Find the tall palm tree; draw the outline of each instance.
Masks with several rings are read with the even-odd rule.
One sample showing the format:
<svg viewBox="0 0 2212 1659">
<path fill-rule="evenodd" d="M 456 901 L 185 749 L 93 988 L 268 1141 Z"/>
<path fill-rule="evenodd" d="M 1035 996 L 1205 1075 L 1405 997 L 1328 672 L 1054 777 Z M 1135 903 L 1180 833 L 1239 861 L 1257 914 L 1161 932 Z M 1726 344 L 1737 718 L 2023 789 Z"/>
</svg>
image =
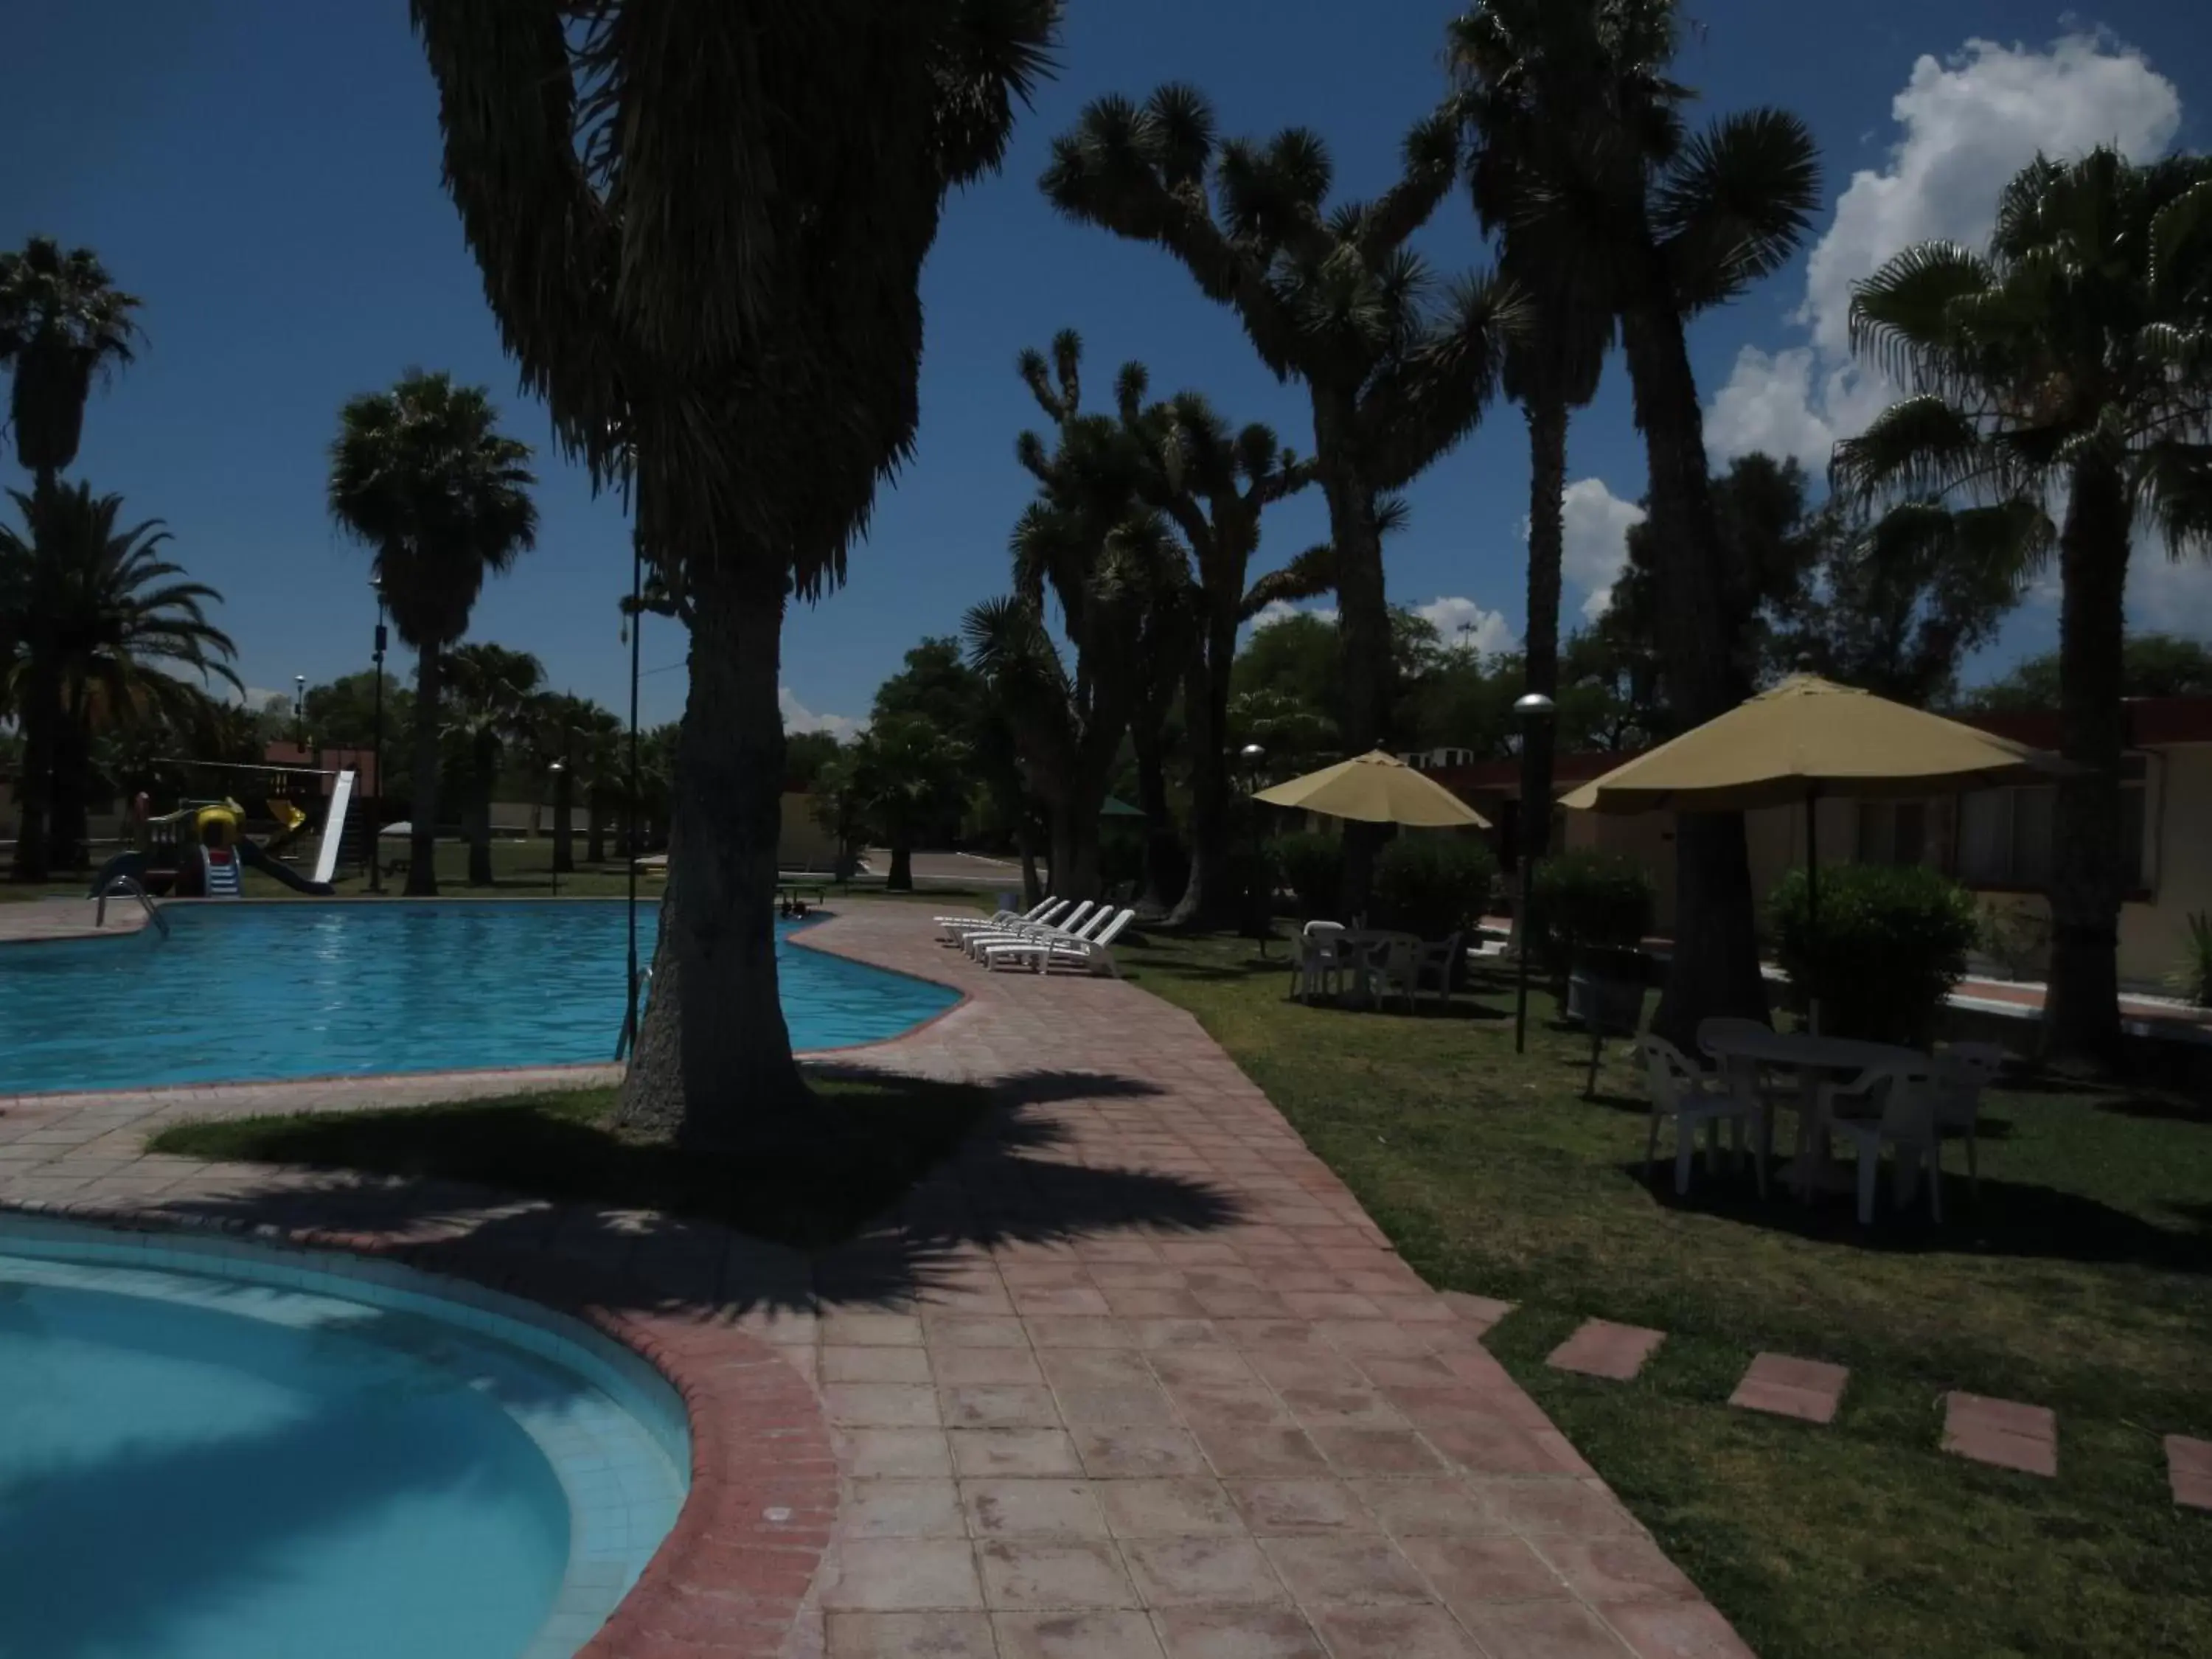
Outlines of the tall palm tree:
<svg viewBox="0 0 2212 1659">
<path fill-rule="evenodd" d="M 47 484 L 27 495 L 11 491 L 24 528 L 0 526 L 0 608 L 13 615 L 14 651 L 0 667 L 15 689 L 24 742 L 20 820 L 13 868 L 16 880 L 45 881 L 55 861 L 75 865 L 82 851 L 87 788 L 96 731 L 160 722 L 184 725 L 205 718 L 206 681 L 219 678 L 237 689 L 231 640 L 208 619 L 207 606 L 222 597 L 161 554 L 170 536 L 156 520 L 119 530 L 120 495 L 94 496 L 88 485 Z M 198 674 L 201 686 L 177 676 L 179 667 Z"/>
<path fill-rule="evenodd" d="M 2103 148 L 2069 165 L 2039 157 L 2005 188 L 1987 252 L 1936 242 L 1907 248 L 1855 289 L 1850 319 L 1855 349 L 1913 393 L 1837 450 L 1832 471 L 1838 488 L 1867 501 L 1951 494 L 1986 501 L 2065 502 L 2057 544 L 2061 585 L 2059 680 L 2062 750 L 2081 770 L 2059 784 L 2053 833 L 2052 959 L 2045 1023 L 2049 1046 L 2059 1055 L 2107 1064 L 2118 1056 L 2118 940 L 2125 580 L 2133 538 L 2139 530 L 2162 542 L 2170 556 L 2212 555 L 2212 158 L 2189 155 L 2139 167 Z"/>
<path fill-rule="evenodd" d="M 1595 295 L 1618 322 L 1649 466 L 1649 514 L 1657 545 L 1661 656 L 1668 702 L 1684 724 L 1700 723 L 1729 709 L 1751 690 L 1727 633 L 1725 556 L 1713 514 L 1701 408 L 1685 335 L 1689 317 L 1735 296 L 1790 258 L 1820 198 L 1817 156 L 1809 132 L 1796 117 L 1772 108 L 1735 112 L 1692 133 L 1680 113 L 1692 92 L 1669 77 L 1680 27 L 1678 0 L 1485 0 L 1454 23 L 1449 50 L 1477 126 L 1510 140 L 1510 185 L 1504 192 L 1516 260 L 1583 314 Z M 1682 814 L 1676 829 L 1678 936 L 1654 1027 L 1683 1042 L 1709 1014 L 1765 1015 L 1747 855 L 1741 814 Z"/>
<path fill-rule="evenodd" d="M 1048 68 L 1061 0 L 939 0 L 895 6 L 843 0 L 410 0 L 441 97 L 447 176 L 510 350 L 549 407 L 562 443 L 632 494 L 638 542 L 692 635 L 690 693 L 679 745 L 668 881 L 650 1003 L 624 1085 L 623 1121 L 720 1147 L 819 1142 L 836 1121 L 795 1068 L 777 994 L 773 918 L 783 756 L 778 690 L 781 627 L 787 602 L 834 589 L 882 478 L 909 453 L 917 422 L 921 325 L 919 280 L 950 190 L 996 169 L 1018 104 Z"/>
<path fill-rule="evenodd" d="M 446 659 L 443 733 L 460 757 L 467 783 L 468 884 L 488 887 L 495 884 L 491 854 L 490 807 L 501 767 L 512 745 L 531 738 L 544 672 L 536 656 L 489 642 L 471 642 L 455 647 Z"/>
<path fill-rule="evenodd" d="M 401 639 L 416 651 L 414 788 L 407 896 L 434 896 L 443 653 L 463 636 L 486 576 L 503 573 L 534 544 L 538 524 L 529 447 L 497 431 L 497 410 L 483 387 L 456 386 L 449 375 L 414 370 L 386 392 L 356 395 L 341 410 L 339 434 L 331 446 L 327 501 L 338 525 L 372 550 L 373 566 Z"/>
<path fill-rule="evenodd" d="M 0 254 L 0 362 L 14 368 L 9 410 L 20 463 L 46 487 L 74 461 L 80 444 L 84 411 L 94 379 L 103 370 L 133 361 L 132 343 L 140 333 L 131 315 L 142 301 L 118 289 L 92 249 L 77 249 L 64 254 L 52 238 L 33 235 L 21 253 Z"/>
<path fill-rule="evenodd" d="M 1185 391 L 1169 399 L 1152 428 L 1156 434 L 1155 463 L 1146 487 L 1148 497 L 1171 518 L 1189 547 L 1193 569 L 1188 586 L 1196 621 L 1188 631 L 1183 690 L 1191 773 L 1191 861 L 1182 895 L 1168 919 L 1175 927 L 1221 925 L 1232 921 L 1237 897 L 1229 886 L 1231 793 L 1228 726 L 1233 667 L 1239 628 L 1270 603 L 1317 595 L 1334 586 L 1334 556 L 1326 544 L 1251 581 L 1265 508 L 1305 488 L 1315 477 L 1313 465 L 1281 445 L 1272 428 L 1255 422 L 1234 430 L 1200 393 Z"/>
<path fill-rule="evenodd" d="M 555 824 L 552 839 L 553 870 L 564 874 L 574 870 L 573 816 L 576 787 L 584 789 L 587 824 L 587 860 L 594 863 L 603 860 L 605 848 L 601 801 L 611 786 L 618 787 L 622 753 L 616 740 L 623 728 L 616 716 L 591 699 L 548 692 L 536 698 L 527 722 L 527 733 L 536 764 L 551 774 Z"/>
<path fill-rule="evenodd" d="M 1060 211 L 1124 237 L 1161 246 L 1186 267 L 1207 296 L 1231 307 L 1269 369 L 1306 385 L 1314 421 L 1316 473 L 1328 501 L 1345 653 L 1346 745 L 1359 751 L 1387 740 L 1392 667 L 1377 502 L 1419 474 L 1474 428 L 1494 386 L 1506 337 L 1521 326 L 1521 310 L 1496 283 L 1476 276 L 1453 281 L 1436 304 L 1434 274 L 1407 246 L 1450 189 L 1460 163 L 1457 121 L 1443 111 L 1419 123 L 1407 137 L 1402 178 L 1375 200 L 1326 206 L 1333 169 L 1325 145 L 1310 129 L 1288 128 L 1265 143 L 1216 141 L 1215 112 L 1194 88 L 1170 83 L 1139 106 L 1118 95 L 1095 100 L 1054 145 L 1041 187 Z M 1380 830 L 1355 824 L 1347 834 L 1347 902 L 1363 904 Z"/>
</svg>

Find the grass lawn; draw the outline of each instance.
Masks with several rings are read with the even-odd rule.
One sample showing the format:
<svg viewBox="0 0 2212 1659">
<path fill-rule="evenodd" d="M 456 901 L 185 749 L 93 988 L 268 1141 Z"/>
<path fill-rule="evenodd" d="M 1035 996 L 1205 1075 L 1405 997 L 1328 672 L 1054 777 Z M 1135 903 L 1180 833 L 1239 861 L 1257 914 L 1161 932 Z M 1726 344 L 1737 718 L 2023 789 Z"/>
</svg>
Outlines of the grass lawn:
<svg viewBox="0 0 2212 1659">
<path fill-rule="evenodd" d="M 1305 1008 L 1286 1001 L 1287 965 L 1255 966 L 1250 941 L 1206 939 L 1124 950 L 1128 976 L 1196 1016 L 1347 1182 L 1414 1267 L 1433 1283 L 1516 1301 L 1490 1345 L 1765 1659 L 2030 1655 L 2104 1659 L 2212 1655 L 2212 1515 L 2176 1510 L 2166 1490 L 2161 1435 L 2212 1437 L 2212 1106 L 2130 1094 L 2020 1089 L 1986 1098 L 1980 1200 L 1970 1201 L 1962 1172 L 1947 1182 L 1947 1226 L 1885 1211 L 1863 1232 L 1840 1196 L 1808 1210 L 1784 1195 L 1759 1205 L 1746 1179 L 1696 1177 L 1688 1201 L 1674 1200 L 1668 1136 L 1656 1187 L 1641 1177 L 1647 1118 L 1638 1081 L 1616 1045 L 1592 1102 L 1580 1097 L 1587 1040 L 1558 1025 L 1551 998 L 1534 998 L 1528 1054 L 1513 1054 L 1510 985 L 1482 977 L 1445 1018 Z M 1939 1451 L 1942 1392 L 1955 1387 L 2057 1408 L 2061 1472 L 2050 1481 L 1972 1464 Z M 1761 1417 L 1724 1404 L 1747 1364 L 1761 1349 L 1846 1364 L 1852 1377 L 1836 1422 L 1824 1428 Z M 1663 1328 L 1669 1338 L 1633 1384 L 1611 1384 L 1550 1371 L 1542 1358 L 1585 1316 Z"/>
<path fill-rule="evenodd" d="M 471 887 L 466 883 L 467 847 L 460 841 L 441 841 L 436 849 L 441 897 L 494 896 L 550 896 L 555 892 L 550 840 L 496 841 L 492 845 L 494 883 L 490 889 Z M 560 875 L 556 890 L 562 897 L 615 897 L 628 893 L 628 873 L 619 856 L 595 865 L 583 861 L 584 840 L 577 837 L 575 870 Z M 992 896 L 996 888 L 933 883 L 913 893 L 884 893 L 880 875 L 861 878 L 842 890 L 825 882 L 820 884 L 833 896 L 841 890 L 895 899 L 961 906 Z M 90 877 L 27 885 L 8 882 L 0 872 L 0 902 L 84 895 Z M 243 872 L 243 892 L 247 897 L 289 899 L 304 896 L 250 868 Z M 340 897 L 368 896 L 368 878 L 359 869 L 347 866 L 332 883 Z M 657 902 L 666 884 L 662 876 L 641 872 L 640 896 Z M 405 880 L 403 874 L 386 878 L 385 896 L 399 897 Z M 817 886 L 816 878 L 803 876 L 794 878 L 802 889 Z"/>
<path fill-rule="evenodd" d="M 809 1248 L 840 1243 L 880 1212 L 958 1144 L 989 1107 L 988 1093 L 975 1086 L 906 1079 L 816 1079 L 812 1086 L 848 1116 L 851 1133 L 840 1155 L 817 1166 L 788 1158 L 769 1162 L 698 1153 L 623 1133 L 612 1123 L 617 1092 L 611 1089 L 555 1092 L 413 1109 L 208 1120 L 174 1125 L 151 1139 L 149 1150 L 204 1159 L 272 1163 L 479 1182 L 522 1194 L 711 1218 L 759 1237 Z"/>
</svg>

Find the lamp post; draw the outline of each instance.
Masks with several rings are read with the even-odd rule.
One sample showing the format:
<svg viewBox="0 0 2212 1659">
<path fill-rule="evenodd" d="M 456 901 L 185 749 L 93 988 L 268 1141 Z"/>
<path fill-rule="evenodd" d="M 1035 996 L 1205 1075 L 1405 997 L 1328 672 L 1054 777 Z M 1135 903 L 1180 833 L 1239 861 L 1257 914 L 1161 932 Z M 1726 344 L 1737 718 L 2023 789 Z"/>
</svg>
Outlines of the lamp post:
<svg viewBox="0 0 2212 1659">
<path fill-rule="evenodd" d="M 1251 822 L 1252 890 L 1248 895 L 1248 906 L 1260 956 L 1264 959 L 1271 927 L 1272 883 L 1265 877 L 1260 804 L 1255 799 L 1249 808 Z M 1255 741 L 1243 745 L 1238 752 L 1248 775 L 1248 795 L 1256 795 L 1267 750 Z"/>
<path fill-rule="evenodd" d="M 1548 746 L 1545 742 L 1556 708 L 1553 698 L 1538 692 L 1529 692 L 1517 700 L 1513 708 L 1521 726 L 1522 773 L 1519 822 L 1520 888 L 1515 928 L 1519 936 L 1516 969 L 1516 1053 L 1524 1053 L 1530 962 L 1534 941 L 1529 924 L 1534 865 L 1545 850 L 1548 832 L 1551 805 L 1546 787 L 1538 775 L 1537 758 Z"/>
<path fill-rule="evenodd" d="M 304 674 L 295 674 L 295 746 L 300 750 L 304 757 L 306 748 L 304 719 L 304 696 L 306 679 Z"/>
<path fill-rule="evenodd" d="M 372 576 L 370 585 L 376 596 L 377 617 L 373 637 L 374 674 L 373 729 L 373 763 L 374 789 L 372 796 L 368 848 L 369 891 L 379 896 L 383 891 L 380 853 L 384 753 L 383 732 L 384 668 L 387 641 L 386 597 L 380 576 Z"/>
<path fill-rule="evenodd" d="M 564 763 L 559 759 L 555 759 L 550 764 L 549 769 L 552 776 L 554 810 L 557 816 L 565 813 L 562 787 L 562 777 L 566 770 Z M 554 858 L 551 864 L 551 878 L 552 897 L 558 898 L 558 879 L 560 872 L 558 860 Z M 556 846 L 558 837 L 562 832 L 561 826 L 556 823 Z"/>
</svg>

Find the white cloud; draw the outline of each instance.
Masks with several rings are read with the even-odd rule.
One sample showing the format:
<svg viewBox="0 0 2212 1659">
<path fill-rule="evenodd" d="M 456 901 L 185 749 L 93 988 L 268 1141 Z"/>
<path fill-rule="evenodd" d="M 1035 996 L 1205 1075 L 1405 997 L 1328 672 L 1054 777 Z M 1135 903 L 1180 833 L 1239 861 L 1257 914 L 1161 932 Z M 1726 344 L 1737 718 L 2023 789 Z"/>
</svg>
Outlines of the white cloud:
<svg viewBox="0 0 2212 1659">
<path fill-rule="evenodd" d="M 1857 434 L 1893 398 L 1893 389 L 1851 361 L 1847 334 L 1850 289 L 1907 245 L 1942 238 L 1978 246 L 1987 241 L 2000 189 L 2039 153 L 2069 159 L 2103 143 L 2140 161 L 2164 153 L 2180 125 L 2180 101 L 2174 84 L 2153 70 L 2142 54 L 2101 34 L 2075 33 L 2040 51 L 1973 38 L 1948 62 L 1923 54 L 1891 106 L 1899 133 L 1881 170 L 1858 170 L 1838 202 L 1833 222 L 1810 253 L 1804 299 L 1791 319 L 1806 331 L 1806 343 L 1770 352 L 1746 346 L 1707 415 L 1707 447 L 1723 460 L 1756 448 L 1797 457 L 1815 470 L 1825 469 L 1834 441 Z"/>
<path fill-rule="evenodd" d="M 273 702 L 280 702 L 288 709 L 294 701 L 295 693 L 292 688 L 276 689 L 248 686 L 240 693 L 233 691 L 229 700 L 252 710 L 260 711 Z"/>
<path fill-rule="evenodd" d="M 779 701 L 785 729 L 787 732 L 826 732 L 842 742 L 866 728 L 866 721 L 834 714 L 816 714 L 802 705 L 788 686 L 779 688 Z"/>
<path fill-rule="evenodd" d="M 2212 639 L 2212 562 L 2193 558 L 2176 562 L 2166 556 L 2163 546 L 2152 538 L 2138 537 L 2130 559 L 2127 597 L 2130 624 L 2137 629 Z"/>
<path fill-rule="evenodd" d="M 1287 600 L 1277 599 L 1269 602 L 1249 619 L 1248 627 L 1255 631 L 1293 616 L 1311 616 L 1333 625 L 1338 618 L 1338 611 L 1333 607 L 1299 605 Z"/>
<path fill-rule="evenodd" d="M 1463 597 L 1441 597 L 1414 608 L 1416 613 L 1434 625 L 1448 647 L 1464 643 L 1483 656 L 1516 649 L 1520 640 L 1502 613 L 1482 608 L 1475 600 Z"/>
<path fill-rule="evenodd" d="M 1648 516 L 1641 507 L 1614 495 L 1602 479 L 1579 479 L 1565 486 L 1563 499 L 1564 537 L 1561 566 L 1565 580 L 1583 592 L 1582 616 L 1593 623 L 1609 608 L 1612 587 L 1627 562 L 1626 533 Z M 1523 520 L 1524 538 L 1528 526 Z"/>
</svg>

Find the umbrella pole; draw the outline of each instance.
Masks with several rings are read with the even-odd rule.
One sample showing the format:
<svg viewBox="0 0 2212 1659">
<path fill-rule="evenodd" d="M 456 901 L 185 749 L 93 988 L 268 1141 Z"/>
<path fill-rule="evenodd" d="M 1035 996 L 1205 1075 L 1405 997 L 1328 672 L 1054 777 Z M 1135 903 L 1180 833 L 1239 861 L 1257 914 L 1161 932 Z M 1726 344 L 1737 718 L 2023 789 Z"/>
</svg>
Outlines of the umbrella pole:
<svg viewBox="0 0 2212 1659">
<path fill-rule="evenodd" d="M 1819 871 L 1817 826 L 1818 786 L 1808 785 L 1806 800 L 1807 825 L 1806 833 L 1807 857 L 1808 918 L 1807 993 L 1808 1013 L 1813 1034 L 1820 1035 L 1821 1024 L 1818 983 L 1817 955 L 1820 942 Z"/>
</svg>

